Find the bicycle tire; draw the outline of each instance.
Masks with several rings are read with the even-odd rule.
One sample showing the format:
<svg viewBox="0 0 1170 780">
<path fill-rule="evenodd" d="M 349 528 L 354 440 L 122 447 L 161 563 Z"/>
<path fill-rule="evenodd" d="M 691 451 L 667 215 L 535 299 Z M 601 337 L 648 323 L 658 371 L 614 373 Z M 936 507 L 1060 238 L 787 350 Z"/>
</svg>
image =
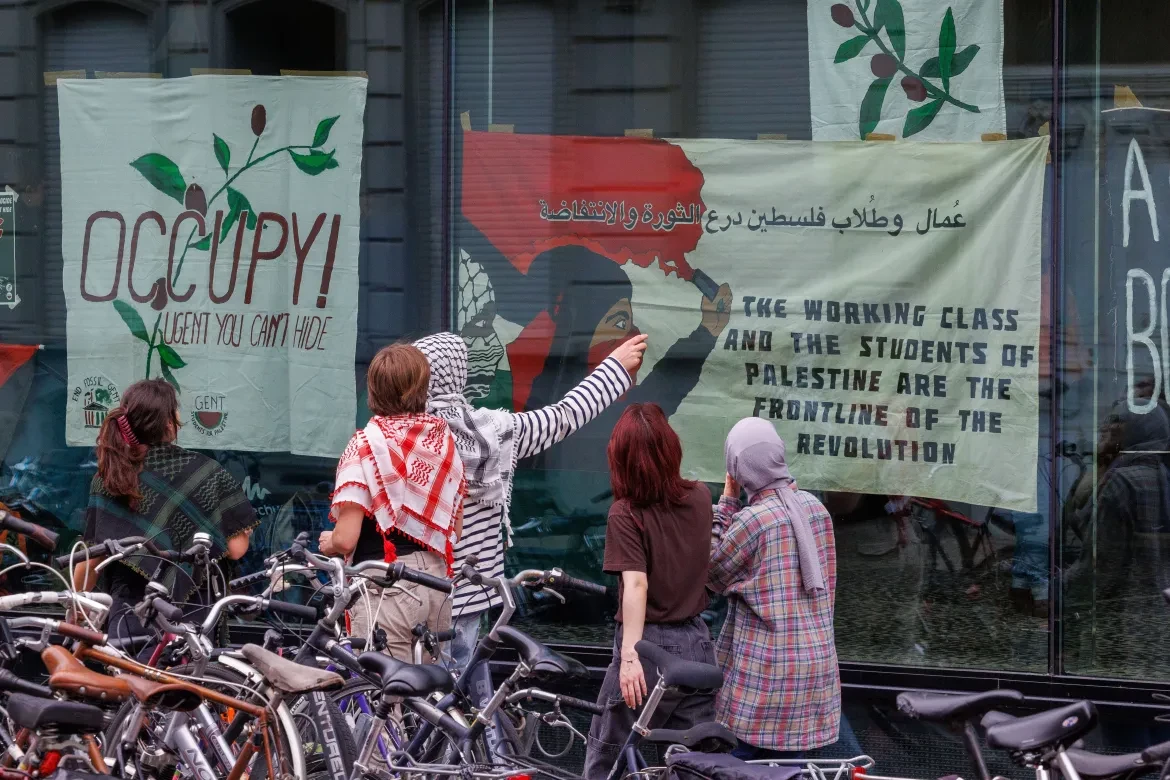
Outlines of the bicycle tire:
<svg viewBox="0 0 1170 780">
<path fill-rule="evenodd" d="M 239 671 L 213 662 L 201 676 L 207 681 L 207 687 L 214 687 L 214 680 L 222 681 L 225 692 L 235 695 L 240 690 L 252 690 L 256 687 Z M 294 764 L 291 751 L 297 748 L 300 740 L 288 737 L 279 719 L 269 724 L 274 740 L 275 761 L 282 767 L 290 767 Z M 125 724 L 137 705 L 136 701 L 131 700 L 124 703 L 118 710 L 103 734 L 102 746 L 109 745 L 118 738 Z M 268 777 L 267 765 L 261 760 L 250 775 L 258 780 Z M 193 670 L 185 664 L 166 670 L 179 675 L 193 674 Z M 176 775 L 173 771 L 164 770 L 158 778 L 184 777 L 191 776 L 183 773 Z M 159 716 L 170 714 L 165 712 L 158 712 Z"/>
<path fill-rule="evenodd" d="M 492 763 L 488 758 L 487 745 L 483 735 L 473 743 L 470 761 L 460 754 L 457 744 L 446 735 L 436 730 L 435 734 L 422 751 L 422 763 L 449 764 L 447 765 L 466 763 L 482 765 Z M 363 679 L 355 678 L 347 681 L 343 687 L 332 694 L 339 712 L 343 712 L 357 739 L 359 754 L 373 716 L 356 717 L 354 713 L 343 709 L 345 704 L 360 695 L 365 695 L 373 706 L 382 695 L 379 687 Z M 394 729 L 397 733 L 392 732 L 386 735 L 391 745 L 404 749 L 418 728 L 417 716 L 407 708 L 404 718 L 397 718 L 387 723 L 387 729 Z M 381 758 L 376 752 L 375 762 Z"/>
<path fill-rule="evenodd" d="M 317 780 L 330 780 L 337 774 L 330 769 L 331 761 L 341 762 L 346 779 L 350 776 L 358 756 L 358 748 L 353 731 L 339 708 L 333 702 L 334 693 L 322 693 L 329 725 L 333 735 L 332 745 L 336 748 L 336 753 L 331 757 L 327 754 L 325 746 L 330 744 L 329 736 L 321 732 L 320 723 L 326 722 L 314 715 L 313 693 L 296 696 L 287 703 L 297 725 L 299 737 L 304 749 L 308 776 Z"/>
</svg>

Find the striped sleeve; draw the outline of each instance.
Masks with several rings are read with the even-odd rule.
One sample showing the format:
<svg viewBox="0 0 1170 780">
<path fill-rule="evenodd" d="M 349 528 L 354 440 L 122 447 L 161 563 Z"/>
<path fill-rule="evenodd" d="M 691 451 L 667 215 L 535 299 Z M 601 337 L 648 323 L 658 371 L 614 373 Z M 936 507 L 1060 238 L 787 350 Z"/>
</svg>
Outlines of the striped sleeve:
<svg viewBox="0 0 1170 780">
<path fill-rule="evenodd" d="M 516 437 L 515 456 L 517 460 L 533 456 L 559 442 L 598 416 L 611 404 L 632 387 L 632 378 L 616 358 L 609 357 L 558 402 L 540 409 L 514 415 Z"/>
</svg>

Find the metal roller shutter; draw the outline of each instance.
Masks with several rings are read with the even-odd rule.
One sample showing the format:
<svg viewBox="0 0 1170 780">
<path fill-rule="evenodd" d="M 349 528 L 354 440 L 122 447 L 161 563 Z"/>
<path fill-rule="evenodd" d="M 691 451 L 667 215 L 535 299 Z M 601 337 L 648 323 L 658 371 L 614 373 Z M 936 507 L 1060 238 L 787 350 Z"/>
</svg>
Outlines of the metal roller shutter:
<svg viewBox="0 0 1170 780">
<path fill-rule="evenodd" d="M 756 138 L 759 133 L 784 133 L 791 139 L 810 139 L 809 86 L 806 3 L 802 0 L 703 0 L 700 8 L 701 20 L 698 26 L 697 103 L 699 137 Z"/>
<path fill-rule="evenodd" d="M 55 12 L 45 18 L 44 35 L 44 71 L 86 70 L 92 77 L 94 71 L 125 72 L 146 72 L 151 70 L 151 43 L 147 18 L 121 6 L 104 3 L 80 3 Z M 45 86 L 44 90 L 43 153 L 45 196 L 43 285 L 44 331 L 49 342 L 65 342 L 66 308 L 62 284 L 61 223 L 61 183 L 57 92 L 55 86 Z"/>
</svg>

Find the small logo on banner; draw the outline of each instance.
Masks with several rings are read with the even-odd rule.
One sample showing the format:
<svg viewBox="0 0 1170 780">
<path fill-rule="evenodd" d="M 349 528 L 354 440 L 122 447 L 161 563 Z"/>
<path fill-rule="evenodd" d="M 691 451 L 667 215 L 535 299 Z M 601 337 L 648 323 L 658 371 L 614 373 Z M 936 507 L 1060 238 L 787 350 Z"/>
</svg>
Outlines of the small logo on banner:
<svg viewBox="0 0 1170 780">
<path fill-rule="evenodd" d="M 100 429 L 110 410 L 120 402 L 120 394 L 116 386 L 104 376 L 91 376 L 84 379 L 80 385 L 74 387 L 70 395 L 70 404 L 86 429 Z"/>
<path fill-rule="evenodd" d="M 191 415 L 192 423 L 197 431 L 209 437 L 217 436 L 225 430 L 228 417 L 226 409 L 226 396 L 214 393 L 197 395 L 194 399 L 193 408 Z"/>
</svg>

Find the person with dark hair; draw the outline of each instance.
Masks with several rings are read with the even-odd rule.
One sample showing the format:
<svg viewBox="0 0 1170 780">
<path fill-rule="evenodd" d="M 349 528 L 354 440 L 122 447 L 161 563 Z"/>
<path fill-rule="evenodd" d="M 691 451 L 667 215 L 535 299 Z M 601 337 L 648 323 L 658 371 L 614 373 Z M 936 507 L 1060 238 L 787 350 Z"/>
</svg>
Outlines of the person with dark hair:
<svg viewBox="0 0 1170 780">
<path fill-rule="evenodd" d="M 119 406 L 110 411 L 101 426 L 97 441 L 98 470 L 91 483 L 83 539 L 90 543 L 133 536 L 145 536 L 163 549 L 180 551 L 189 547 L 196 533 L 204 532 L 212 538 L 211 558 L 238 560 L 247 552 L 251 532 L 259 523 L 254 511 L 237 480 L 212 459 L 174 444 L 181 424 L 177 391 L 162 378 L 136 382 L 126 389 Z M 144 597 L 146 582 L 159 579 L 172 588 L 172 601 L 186 601 L 194 585 L 196 591 L 216 585 L 193 580 L 151 556 L 130 556 L 105 569 L 99 582 L 93 571 L 100 559 L 76 562 L 74 574 L 75 586 L 80 589 L 100 587 L 115 599 L 107 629 L 115 636 L 141 632 L 141 626 L 130 609 Z"/>
<path fill-rule="evenodd" d="M 708 628 L 700 615 L 709 603 L 706 588 L 712 520 L 711 494 L 705 484 L 681 478 L 682 447 L 663 410 L 655 404 L 633 404 L 622 414 L 613 431 L 607 452 L 615 501 L 609 512 L 603 570 L 621 577 L 613 658 L 604 679 L 598 701 L 605 714 L 593 716 L 588 738 L 584 776 L 590 780 L 604 780 L 617 758 L 648 692 L 647 679 L 653 679 L 653 669 L 642 662 L 634 646 L 643 639 L 677 653 L 684 659 L 714 665 L 715 653 Z M 714 718 L 714 697 L 708 693 L 662 699 L 651 727 L 685 729 Z"/>
<path fill-rule="evenodd" d="M 356 562 L 369 560 L 402 561 L 407 567 L 439 577 L 451 576 L 454 546 L 462 531 L 463 505 L 467 490 L 463 464 L 447 421 L 426 413 L 430 370 L 426 357 L 414 345 L 398 344 L 380 349 L 369 367 L 367 381 L 369 405 L 373 416 L 365 428 L 353 436 L 338 462 L 330 518 L 335 528 L 320 535 L 321 554 L 351 558 Z M 387 633 L 387 653 L 407 663 L 411 660 L 412 629 L 423 622 L 436 632 L 446 630 L 450 622 L 450 604 L 444 594 L 408 582 L 389 589 L 367 587 L 366 596 L 350 612 L 352 634 L 368 637 L 375 623 Z"/>
<path fill-rule="evenodd" d="M 742 420 L 730 430 L 725 445 L 727 475 L 724 492 L 716 509 L 711 548 L 710 588 L 728 598 L 728 613 L 719 637 L 718 654 L 725 680 L 717 698 L 717 718 L 741 740 L 734 753 L 743 760 L 799 757 L 803 752 L 836 742 L 841 721 L 841 692 L 834 631 L 836 557 L 831 517 L 814 495 L 798 489 L 786 463 L 785 445 L 770 421 L 755 417 Z M 747 504 L 740 503 L 743 490 L 747 495 Z"/>
<path fill-rule="evenodd" d="M 479 569 L 490 577 L 503 577 L 505 549 L 510 542 L 511 528 L 508 513 L 516 461 L 536 454 L 573 434 L 630 389 L 646 347 L 646 337 L 640 336 L 623 343 L 574 389 L 556 403 L 524 413 L 473 408 L 465 396 L 468 377 L 468 348 L 462 336 L 452 333 L 439 333 L 414 342 L 427 358 L 431 370 L 428 411 L 446 420 L 452 429 L 468 482 L 464 532 L 454 551 L 457 567 L 474 555 Z M 502 604 L 498 593 L 463 580 L 454 595 L 456 639 L 452 644 L 452 654 L 458 669 L 466 668 L 477 642 L 479 624 L 484 611 Z M 486 667 L 481 667 L 482 681 L 487 684 Z"/>
</svg>

